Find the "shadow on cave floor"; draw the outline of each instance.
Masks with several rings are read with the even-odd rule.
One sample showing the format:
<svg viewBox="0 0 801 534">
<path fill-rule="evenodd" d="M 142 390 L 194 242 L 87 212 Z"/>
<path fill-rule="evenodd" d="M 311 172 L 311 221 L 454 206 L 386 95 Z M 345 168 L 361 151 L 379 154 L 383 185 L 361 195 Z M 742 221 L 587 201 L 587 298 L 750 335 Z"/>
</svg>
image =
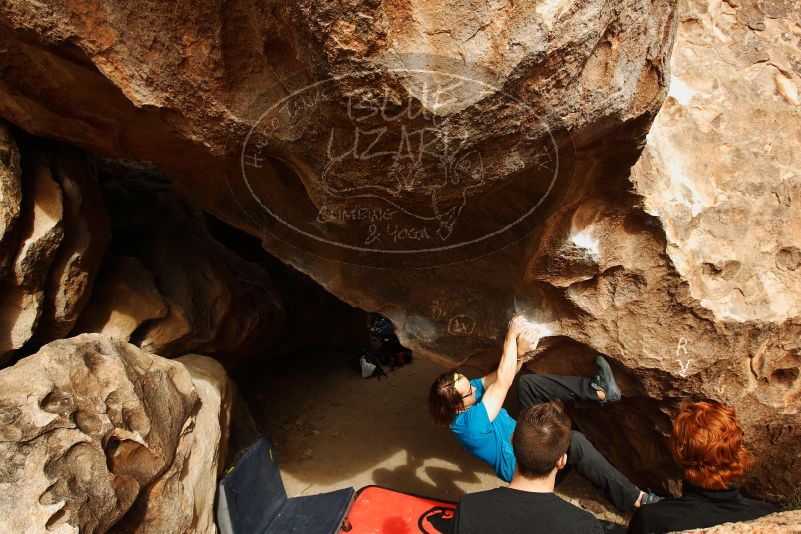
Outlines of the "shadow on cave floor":
<svg viewBox="0 0 801 534">
<path fill-rule="evenodd" d="M 390 373 L 388 379 L 362 379 L 352 367 L 351 355 L 320 349 L 311 350 L 272 360 L 243 380 L 236 380 L 257 424 L 271 434 L 276 443 L 284 483 L 289 496 L 312 494 L 348 486 L 358 488 L 372 484 L 449 500 L 458 500 L 463 493 L 495 488 L 502 484 L 488 466 L 465 451 L 447 429 L 436 427 L 428 417 L 426 403 L 429 385 L 446 368 L 421 358 Z M 558 492 L 607 520 L 622 521 L 606 504 L 602 497 L 578 475 L 570 475 Z"/>
</svg>

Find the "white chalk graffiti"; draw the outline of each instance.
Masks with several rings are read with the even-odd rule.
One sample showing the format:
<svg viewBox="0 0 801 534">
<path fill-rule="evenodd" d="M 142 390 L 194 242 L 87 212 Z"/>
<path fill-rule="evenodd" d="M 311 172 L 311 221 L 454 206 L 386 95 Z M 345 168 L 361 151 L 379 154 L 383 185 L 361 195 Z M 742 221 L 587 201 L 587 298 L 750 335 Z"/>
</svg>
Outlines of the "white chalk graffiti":
<svg viewBox="0 0 801 534">
<path fill-rule="evenodd" d="M 446 315 L 446 311 L 442 303 L 438 300 L 434 300 L 431 304 L 431 315 L 434 320 L 438 320 L 442 318 Z"/>
<path fill-rule="evenodd" d="M 680 361 L 682 360 L 678 359 L 676 361 L 679 365 L 679 373 L 682 377 L 686 377 L 688 373 L 689 367 L 691 363 L 694 360 L 690 359 L 689 359 L 685 362 L 687 363 Z"/>
<path fill-rule="evenodd" d="M 457 315 L 450 318 L 448 325 L 448 332 L 453 335 L 471 335 L 474 329 L 475 329 L 476 323 L 475 319 L 468 315 Z"/>
<path fill-rule="evenodd" d="M 688 354 L 686 348 L 688 340 L 682 337 L 679 340 L 676 350 L 676 354 L 677 358 L 679 356 L 679 352 L 682 351 L 686 355 Z"/>
<path fill-rule="evenodd" d="M 342 260 L 340 252 L 351 254 L 346 262 L 377 264 L 382 267 L 395 265 L 389 258 L 403 258 L 402 266 L 447 264 L 492 251 L 486 243 L 508 246 L 512 227 L 525 224 L 527 233 L 538 220 L 531 216 L 550 195 L 558 178 L 569 174 L 559 160 L 575 150 L 571 145 L 557 140 L 548 129 L 553 122 L 551 110 L 539 105 L 535 108 L 487 82 L 487 71 L 457 60 L 413 53 L 407 58 L 395 53 L 388 64 L 362 71 L 350 71 L 302 85 L 303 78 L 280 80 L 287 93 L 282 99 L 255 98 L 253 106 L 268 105 L 267 109 L 243 109 L 242 116 L 257 118 L 247 133 L 237 127 L 231 135 L 230 165 L 225 167 L 230 194 L 246 196 L 234 199 L 241 209 L 256 209 L 260 212 L 253 222 L 273 220 L 291 230 L 301 241 L 292 245 L 304 247 L 324 242 L 323 250 L 335 252 L 335 260 Z M 490 96 L 492 111 L 520 124 L 515 133 L 513 165 L 500 162 L 498 153 L 459 118 L 462 111 Z M 282 184 L 309 188 L 306 177 L 314 176 L 315 224 L 309 225 L 309 209 L 287 210 L 271 187 L 263 187 L 265 170 L 276 171 Z M 518 189 L 494 186 L 511 172 L 537 181 L 523 202 L 507 201 Z M 369 81 L 380 78 L 405 82 L 382 84 L 379 91 Z M 459 251 L 455 258 L 444 257 L 452 251 Z M 309 157 L 291 157 L 301 151 Z"/>
<path fill-rule="evenodd" d="M 438 115 L 427 110 L 425 106 L 413 106 L 411 98 L 399 113 L 388 114 L 388 109 L 396 106 L 393 100 L 386 93 L 381 104 L 377 105 L 368 101 L 353 101 L 351 96 L 348 103 L 348 116 L 357 123 L 380 116 L 383 124 L 377 127 L 356 127 L 350 136 L 340 128 L 331 128 L 326 153 L 328 161 L 321 175 L 321 182 L 328 193 L 337 198 L 376 198 L 385 201 L 397 211 L 416 219 L 419 227 L 406 229 L 413 239 L 429 239 L 436 236 L 445 241 L 451 234 L 457 219 L 467 202 L 469 191 L 484 185 L 485 175 L 482 154 L 468 148 L 470 144 L 467 139 L 453 138 L 449 127 L 438 123 Z M 384 178 L 373 183 L 354 185 L 340 179 L 343 171 L 353 163 L 380 158 L 386 171 Z M 405 199 L 410 194 L 422 190 L 428 191 L 431 204 L 420 209 L 409 206 Z M 405 120 L 414 118 L 421 114 L 426 119 L 423 127 L 408 129 Z M 452 90 L 454 86 L 443 87 L 437 83 L 435 99 L 441 105 L 439 92 Z M 433 222 L 430 232 L 423 226 Z M 398 228 L 396 233 L 402 232 L 404 228 Z"/>
<path fill-rule="evenodd" d="M 471 315 L 465 314 L 453 313 L 458 310 L 449 309 L 448 302 L 438 299 L 432 301 L 430 305 L 430 311 L 432 319 L 436 321 L 447 319 L 447 330 L 450 335 L 463 336 L 471 335 L 476 328 L 477 322 Z"/>
<path fill-rule="evenodd" d="M 370 244 L 380 240 L 380 233 L 378 233 L 376 224 L 371 224 L 368 229 L 369 234 L 366 240 L 365 239 L 365 244 Z"/>
<path fill-rule="evenodd" d="M 261 155 L 260 151 L 255 151 L 251 153 L 244 153 L 243 156 L 244 163 L 249 166 L 255 168 L 261 168 L 265 158 Z"/>
<path fill-rule="evenodd" d="M 686 363 L 679 359 L 676 360 L 679 365 L 679 373 L 681 377 L 686 377 L 688 373 L 689 367 L 693 359 L 688 358 Z M 678 358 L 680 352 L 683 352 L 685 356 L 688 355 L 687 348 L 687 344 L 688 342 L 686 338 L 681 337 L 678 342 L 675 354 Z"/>
</svg>

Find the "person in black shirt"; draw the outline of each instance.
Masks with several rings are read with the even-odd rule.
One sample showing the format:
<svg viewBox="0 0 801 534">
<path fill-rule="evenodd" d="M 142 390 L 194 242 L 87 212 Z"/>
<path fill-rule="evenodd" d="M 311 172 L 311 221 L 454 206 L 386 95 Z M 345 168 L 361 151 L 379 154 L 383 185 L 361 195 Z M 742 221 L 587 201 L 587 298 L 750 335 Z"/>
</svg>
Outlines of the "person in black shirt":
<svg viewBox="0 0 801 534">
<path fill-rule="evenodd" d="M 512 439 L 512 445 L 516 462 L 514 475 L 509 486 L 465 495 L 457 507 L 452 525 L 452 533 L 459 534 L 501 532 L 507 534 L 523 533 L 532 534 L 579 534 L 584 533 L 603 534 L 602 525 L 592 514 L 572 505 L 555 495 L 554 488 L 558 471 L 567 465 L 567 452 L 571 439 L 571 424 L 560 401 L 555 400 L 532 406 L 520 414 Z"/>
<path fill-rule="evenodd" d="M 750 455 L 743 443 L 743 431 L 736 419 L 734 409 L 714 401 L 690 403 L 683 407 L 674 422 L 672 444 L 674 457 L 684 472 L 683 495 L 676 499 L 667 499 L 636 510 L 628 527 L 629 534 L 660 533 L 710 527 L 728 522 L 752 520 L 778 511 L 776 507 L 765 502 L 744 498 L 740 493 L 736 484 L 750 463 Z"/>
</svg>

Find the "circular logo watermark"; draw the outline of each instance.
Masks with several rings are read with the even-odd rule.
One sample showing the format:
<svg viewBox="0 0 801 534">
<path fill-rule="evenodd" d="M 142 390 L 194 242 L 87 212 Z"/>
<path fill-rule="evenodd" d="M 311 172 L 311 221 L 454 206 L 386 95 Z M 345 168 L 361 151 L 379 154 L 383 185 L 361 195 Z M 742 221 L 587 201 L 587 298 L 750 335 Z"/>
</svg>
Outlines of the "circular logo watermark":
<svg viewBox="0 0 801 534">
<path fill-rule="evenodd" d="M 462 62 L 432 56 L 403 56 L 385 67 L 360 70 L 316 80 L 307 73 L 296 75 L 265 91 L 252 107 L 252 122 L 229 142 L 226 175 L 232 195 L 250 220 L 266 232 L 305 251 L 344 262 L 381 267 L 424 267 L 453 263 L 491 253 L 534 231 L 554 207 L 572 178 L 573 146 L 561 123 L 523 83 L 513 91 L 527 96 L 517 97 L 498 83 L 502 78 L 486 70 L 466 67 Z"/>
</svg>

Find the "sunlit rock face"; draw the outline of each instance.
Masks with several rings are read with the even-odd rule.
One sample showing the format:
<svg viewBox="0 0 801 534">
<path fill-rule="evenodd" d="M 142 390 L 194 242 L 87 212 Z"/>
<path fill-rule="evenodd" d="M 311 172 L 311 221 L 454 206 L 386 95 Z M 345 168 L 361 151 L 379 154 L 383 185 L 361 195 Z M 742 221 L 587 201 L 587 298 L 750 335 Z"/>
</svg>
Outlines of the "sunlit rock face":
<svg viewBox="0 0 801 534">
<path fill-rule="evenodd" d="M 120 519 L 145 491 L 172 463 L 186 423 L 194 421 L 193 411 L 199 403 L 190 375 L 182 364 L 143 352 L 135 346 L 95 334 L 86 334 L 70 339 L 56 341 L 13 366 L 0 370 L 0 384 L 4 393 L 2 408 L 2 475 L 3 495 L 0 499 L 0 525 L 5 532 L 104 532 Z"/>
<path fill-rule="evenodd" d="M 233 387 L 220 363 L 206 356 L 188 355 L 172 361 L 146 352 L 124 341 L 99 334 L 85 334 L 51 343 L 11 367 L 0 370 L 0 385 L 4 394 L 0 408 L 0 458 L 3 462 L 0 471 L 0 526 L 3 532 L 191 532 L 214 533 L 213 506 L 217 477 L 224 464 L 233 399 Z"/>
<path fill-rule="evenodd" d="M 194 354 L 175 359 L 188 371 L 199 400 L 199 407 L 183 427 L 171 464 L 154 483 L 145 488 L 126 515 L 112 528 L 114 532 L 140 534 L 170 532 L 194 532 L 205 534 L 214 534 L 218 533 L 214 520 L 214 502 L 217 486 L 217 479 L 225 465 L 226 458 L 225 454 L 233 405 L 233 386 L 221 364 L 210 357 Z"/>
<path fill-rule="evenodd" d="M 0 113 L 32 133 L 65 139 L 105 155 L 154 162 L 202 205 L 223 218 L 253 232 L 277 237 L 304 251 L 354 264 L 424 267 L 449 263 L 491 253 L 539 227 L 557 205 L 582 193 L 600 167 L 579 153 L 596 142 L 618 147 L 617 167 L 625 168 L 665 93 L 667 59 L 675 27 L 675 0 L 552 2 L 537 5 L 475 2 L 390 4 L 309 2 L 230 6 L 197 3 L 189 10 L 137 3 L 94 9 L 68 1 L 53 4 L 15 3 L 0 10 L 4 69 Z"/>
<path fill-rule="evenodd" d="M 798 440 L 801 403 L 799 320 L 801 288 L 798 271 L 801 261 L 801 229 L 798 215 L 801 209 L 801 111 L 799 93 L 801 86 L 801 16 L 795 3 L 783 1 L 710 3 L 683 0 L 680 4 L 680 24 L 672 57 L 669 95 L 650 131 L 644 153 L 631 172 L 634 187 L 643 197 L 645 211 L 657 217 L 666 241 L 665 249 L 677 274 L 682 278 L 685 297 L 700 305 L 707 328 L 720 332 L 732 345 L 689 346 L 687 351 L 670 352 L 671 363 L 693 365 L 712 356 L 717 362 L 709 368 L 686 372 L 692 380 L 682 388 L 733 404 L 748 428 L 746 434 L 760 461 L 751 475 L 766 496 L 783 494 L 798 486 L 801 454 L 791 440 Z M 770 466 L 779 463 L 787 467 L 771 474 Z"/>
<path fill-rule="evenodd" d="M 688 1 L 682 4 L 681 28 L 674 48 L 669 95 L 649 134 L 647 147 L 633 172 L 637 189 L 645 198 L 646 210 L 659 218 L 668 242 L 667 251 L 678 272 L 688 282 L 691 294 L 719 320 L 781 322 L 798 316 L 801 311 L 799 272 L 801 265 L 801 221 L 792 214 L 800 213 L 801 121 L 799 86 L 801 71 L 799 16 L 797 4 L 782 1 L 713 3 Z"/>
<path fill-rule="evenodd" d="M 535 3 L 313 2 L 191 6 L 124 4 L 94 9 L 69 1 L 47 5 L 19 2 L 0 10 L 3 80 L 0 84 L 0 114 L 33 133 L 60 138 L 108 156 L 152 161 L 205 209 L 260 238 L 269 251 L 308 274 L 345 301 L 392 316 L 404 341 L 421 354 L 486 370 L 497 358 L 506 321 L 517 310 L 552 331 L 531 366 L 559 373 L 592 373 L 594 356 L 605 354 L 618 374 L 626 400 L 614 407 L 577 407 L 574 418 L 608 456 L 641 484 L 676 488 L 677 475 L 666 450 L 670 416 L 683 398 L 716 398 L 735 405 L 758 461 L 748 477 L 747 491 L 774 499 L 799 484 L 799 324 L 792 294 L 798 243 L 793 207 L 797 185 L 792 152 L 778 148 L 798 145 L 796 53 L 781 52 L 797 40 L 797 15 L 781 2 L 734 2 L 709 9 L 693 2 L 589 1 Z M 638 162 L 649 128 L 670 90 L 642 159 Z M 774 159 L 754 157 L 771 141 Z M 749 93 L 741 65 L 754 80 Z"/>
</svg>

